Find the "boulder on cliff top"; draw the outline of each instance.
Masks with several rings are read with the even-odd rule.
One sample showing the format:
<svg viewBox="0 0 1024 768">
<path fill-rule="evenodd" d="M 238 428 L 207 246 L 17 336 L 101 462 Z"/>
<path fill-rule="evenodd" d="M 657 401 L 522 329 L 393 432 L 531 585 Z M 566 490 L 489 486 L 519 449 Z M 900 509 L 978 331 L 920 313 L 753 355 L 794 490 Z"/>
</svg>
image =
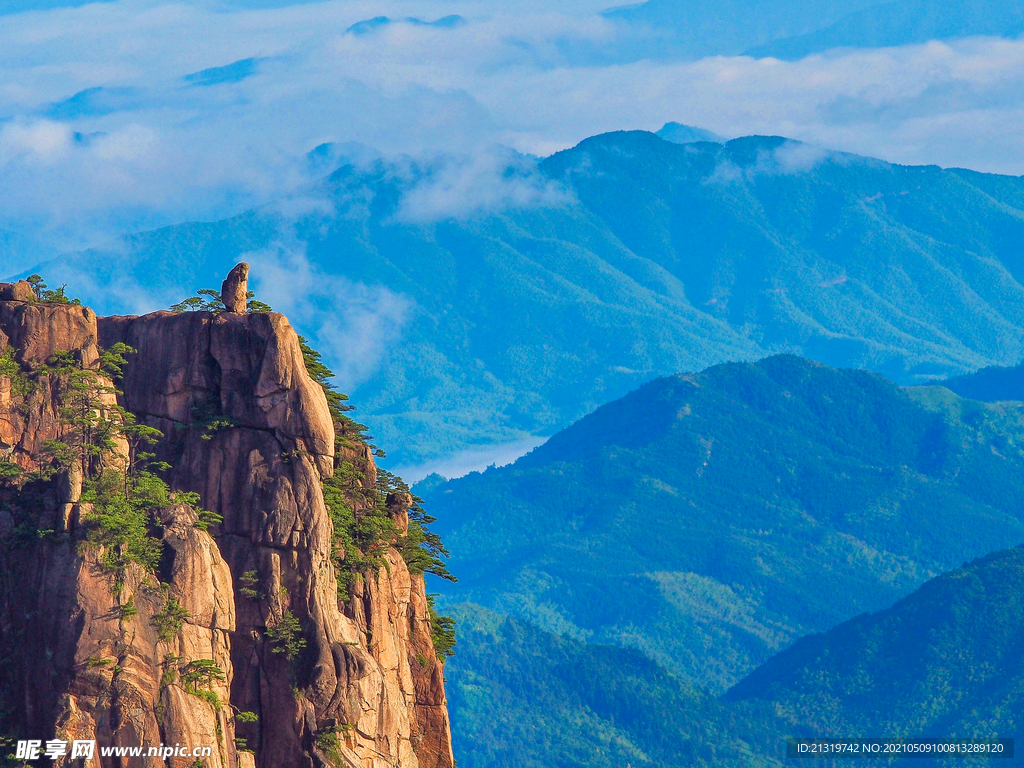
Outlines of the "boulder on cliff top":
<svg viewBox="0 0 1024 768">
<path fill-rule="evenodd" d="M 0 301 L 20 301 L 24 302 L 33 301 L 35 297 L 31 285 L 26 281 L 22 280 L 14 283 L 0 283 Z"/>
<path fill-rule="evenodd" d="M 227 311 L 242 314 L 246 313 L 248 293 L 247 282 L 249 267 L 248 263 L 241 262 L 230 271 L 222 284 L 221 299 Z"/>
</svg>

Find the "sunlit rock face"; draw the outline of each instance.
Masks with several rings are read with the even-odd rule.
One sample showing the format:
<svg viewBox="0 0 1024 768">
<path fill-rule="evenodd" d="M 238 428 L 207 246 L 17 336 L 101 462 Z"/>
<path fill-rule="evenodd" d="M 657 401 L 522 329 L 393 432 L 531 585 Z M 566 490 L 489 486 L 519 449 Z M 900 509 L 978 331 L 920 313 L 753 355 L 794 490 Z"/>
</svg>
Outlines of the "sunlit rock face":
<svg viewBox="0 0 1024 768">
<path fill-rule="evenodd" d="M 152 450 L 168 467 L 164 473 L 172 491 L 198 491 L 202 506 L 223 519 L 207 527 L 193 507 L 173 501 L 150 522 L 164 552 L 155 570 L 133 563 L 115 576 L 105 566 L 106 550 L 84 539 L 93 507 L 82 499 L 82 477 L 72 472 L 0 490 L 0 633 L 9 672 L 0 672 L 0 692 L 19 702 L 18 711 L 0 715 L 31 738 L 94 739 L 103 745 L 174 744 L 214 747 L 203 765 L 281 768 L 329 765 L 425 768 L 453 766 L 441 663 L 433 649 L 424 579 L 411 573 L 396 548 L 386 549 L 385 566 L 355 582 L 348 601 L 339 600 L 332 527 L 321 485 L 341 458 L 358 465 L 368 489 L 377 475 L 368 446 L 348 444 L 336 453 L 335 428 L 322 388 L 307 374 L 296 334 L 282 314 L 239 311 L 170 313 L 99 319 L 85 307 L 39 302 L 17 284 L 0 286 L 0 347 L 9 348 L 22 370 L 14 378 L 0 376 L 0 449 L 26 473 L 38 468 L 47 441 L 62 436 L 60 386 L 39 367 L 56 352 L 69 351 L 83 368 L 98 369 L 101 351 L 123 341 L 133 349 L 116 384 L 99 371 L 94 380 L 108 408 L 118 405 L 164 434 Z M 293 620 L 304 645 L 297 653 L 284 653 L 273 628 Z M 186 677 L 208 661 L 219 673 L 190 687 Z M 387 508 L 400 529 L 409 502 L 396 497 Z M 168 605 L 182 608 L 182 619 L 167 626 Z M 196 759 L 174 756 L 167 764 L 184 768 Z"/>
</svg>

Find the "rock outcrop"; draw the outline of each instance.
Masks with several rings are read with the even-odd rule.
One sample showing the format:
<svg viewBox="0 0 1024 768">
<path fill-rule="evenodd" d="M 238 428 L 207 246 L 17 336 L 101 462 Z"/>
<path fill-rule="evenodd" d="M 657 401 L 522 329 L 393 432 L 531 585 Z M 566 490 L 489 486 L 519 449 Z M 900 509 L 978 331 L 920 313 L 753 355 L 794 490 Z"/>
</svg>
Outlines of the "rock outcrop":
<svg viewBox="0 0 1024 768">
<path fill-rule="evenodd" d="M 243 262 L 236 265 L 230 272 L 222 284 L 221 293 L 221 300 L 228 312 L 240 314 L 246 313 L 248 294 L 247 281 L 249 269 L 249 265 Z"/>
<path fill-rule="evenodd" d="M 205 532 L 192 507 L 172 503 L 153 521 L 165 548 L 158 573 L 134 563 L 116 579 L 104 570 L 101 551 L 83 544 L 82 521 L 89 518 L 89 506 L 79 502 L 81 479 L 68 476 L 0 490 L 0 642 L 28 643 L 0 663 L 0 693 L 19 697 L 14 711 L 0 714 L 35 738 L 95 738 L 102 744 L 178 744 L 217 746 L 205 766 L 288 768 L 323 766 L 449 768 L 453 765 L 441 663 L 435 653 L 423 576 L 411 573 L 398 549 L 388 547 L 381 566 L 356 579 L 346 601 L 339 598 L 334 531 L 321 484 L 342 460 L 357 464 L 369 490 L 377 473 L 368 446 L 350 440 L 337 450 L 335 428 L 323 388 L 308 376 L 297 336 L 283 315 L 245 312 L 246 267 L 224 282 L 225 312 L 159 312 L 144 316 L 99 318 L 84 307 L 0 299 L 0 347 L 10 347 L 23 370 L 38 379 L 29 395 L 0 376 L 0 439 L 23 470 L 37 469 L 47 441 L 58 437 L 61 405 L 38 366 L 57 351 L 71 351 L 82 366 L 96 368 L 101 351 L 122 342 L 135 350 L 123 368 L 118 404 L 164 435 L 154 449 L 172 490 L 198 493 L 202 505 L 223 519 Z M 180 606 L 187 617 L 171 635 L 157 630 L 169 606 Z M 387 508 L 401 532 L 412 500 L 396 495 Z M 181 681 L 199 670 L 195 662 L 212 664 L 222 674 L 191 687 Z M 53 658 L 41 680 L 30 681 L 30 658 Z M 192 766 L 194 759 L 171 757 L 170 766 Z"/>
<path fill-rule="evenodd" d="M 16 283 L 6 283 L 0 284 L 0 301 L 7 301 L 30 302 L 34 299 L 34 293 L 29 282 L 23 280 Z"/>
</svg>

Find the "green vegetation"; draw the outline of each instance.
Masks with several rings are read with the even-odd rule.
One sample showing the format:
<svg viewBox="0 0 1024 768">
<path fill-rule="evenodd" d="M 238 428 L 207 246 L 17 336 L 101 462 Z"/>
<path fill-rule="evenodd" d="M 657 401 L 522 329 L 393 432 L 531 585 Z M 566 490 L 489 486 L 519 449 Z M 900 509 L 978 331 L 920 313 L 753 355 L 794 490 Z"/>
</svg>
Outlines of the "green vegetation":
<svg viewBox="0 0 1024 768">
<path fill-rule="evenodd" d="M 6 483 L 15 482 L 23 473 L 22 468 L 9 457 L 5 456 L 0 459 L 0 483 Z"/>
<path fill-rule="evenodd" d="M 783 761 L 770 758 L 785 732 L 764 707 L 742 707 L 742 713 L 729 709 L 674 676 L 637 651 L 604 645 L 591 645 L 554 635 L 527 623 L 495 614 L 478 606 L 464 604 L 454 608 L 462 636 L 459 655 L 446 666 L 448 702 L 453 715 L 453 746 L 461 767 L 471 768 L 549 768 L 553 766 L 585 766 L 589 768 L 623 768 L 628 765 L 679 768 L 683 766 L 781 766 Z"/>
<path fill-rule="evenodd" d="M 66 284 L 55 290 L 48 289 L 46 284 L 41 276 L 37 274 L 34 274 L 25 279 L 31 286 L 35 299 L 38 301 L 61 304 L 81 305 L 81 301 L 76 298 L 70 298 L 65 294 Z"/>
<path fill-rule="evenodd" d="M 171 503 L 166 483 L 151 473 L 143 472 L 132 479 L 115 469 L 107 468 L 97 478 L 91 479 L 82 495 L 82 500 L 93 504 L 96 510 L 87 519 L 87 540 L 104 547 L 102 562 L 105 569 L 122 576 L 129 563 L 137 563 L 150 570 L 157 570 L 163 549 L 162 539 L 155 533 L 153 511 Z"/>
<path fill-rule="evenodd" d="M 210 440 L 218 432 L 238 425 L 232 418 L 222 415 L 220 408 L 220 402 L 212 396 L 192 406 L 191 410 L 193 421 L 192 426 L 201 429 L 201 439 Z"/>
<path fill-rule="evenodd" d="M 29 764 L 25 761 L 16 758 L 16 748 L 18 739 L 18 735 L 12 735 L 0 734 L 0 768 L 29 768 Z M 0 710 L 0 715 L 4 714 L 3 710 Z"/>
<path fill-rule="evenodd" d="M 210 526 L 218 525 L 223 522 L 223 516 L 216 512 L 202 508 L 201 506 L 196 506 L 195 509 L 197 513 L 198 519 L 195 525 L 198 529 L 205 531 L 209 531 Z"/>
<path fill-rule="evenodd" d="M 438 659 L 443 662 L 448 658 L 455 655 L 454 648 L 456 644 L 455 619 L 441 614 L 436 610 L 435 601 L 437 596 L 429 593 L 427 596 L 429 620 L 430 618 L 432 643 Z"/>
<path fill-rule="evenodd" d="M 170 594 L 166 588 L 164 605 L 160 611 L 154 614 L 151 622 L 157 631 L 158 638 L 164 642 L 171 642 L 177 635 L 184 621 L 190 617 L 189 613 L 180 603 L 176 597 Z"/>
<path fill-rule="evenodd" d="M 219 709 L 221 705 L 220 699 L 212 689 L 213 683 L 225 681 L 226 677 L 224 671 L 211 659 L 199 659 L 188 662 L 179 669 L 180 681 L 185 690 L 211 704 L 215 709 Z"/>
<path fill-rule="evenodd" d="M 886 610 L 858 617 L 820 635 L 807 636 L 757 669 L 728 693 L 727 701 L 768 701 L 789 724 L 824 734 L 883 734 L 894 737 L 949 735 L 964 737 L 1011 737 L 1020 732 L 1024 710 L 1024 667 L 1019 649 L 1024 635 L 1024 549 L 1016 548 L 993 553 L 937 578 Z"/>
<path fill-rule="evenodd" d="M 338 391 L 332 382 L 334 376 L 333 372 L 324 364 L 321 353 L 313 349 L 303 336 L 299 335 L 298 338 L 305 367 L 309 376 L 321 386 L 324 391 L 332 417 L 335 421 L 344 425 L 346 436 L 357 435 L 357 440 L 368 443 L 374 438 L 365 435 L 367 427 L 357 423 L 348 416 L 348 412 L 354 410 L 354 406 L 347 404 L 348 396 Z M 352 447 L 354 443 L 350 442 L 342 444 Z"/>
<path fill-rule="evenodd" d="M 243 585 L 239 590 L 240 594 L 247 599 L 252 600 L 262 600 L 265 596 L 262 592 L 254 588 L 259 582 L 258 574 L 254 569 L 246 572 L 239 578 L 239 582 Z"/>
<path fill-rule="evenodd" d="M 17 361 L 14 348 L 8 345 L 0 348 L 0 376 L 5 376 L 11 381 L 11 397 L 25 397 L 32 391 L 33 383 L 23 365 Z"/>
<path fill-rule="evenodd" d="M 118 606 L 116 610 L 119 621 L 126 621 L 138 615 L 139 612 L 134 603 L 134 596 L 125 603 Z"/>
<path fill-rule="evenodd" d="M 217 525 L 223 522 L 223 516 L 216 512 L 203 508 L 200 494 L 196 492 L 177 491 L 173 493 L 172 498 L 173 502 L 188 505 L 196 512 L 197 516 L 195 527 L 200 530 L 209 531 L 210 527 Z"/>
<path fill-rule="evenodd" d="M 127 425 L 124 419 L 129 416 L 123 409 L 109 403 L 110 397 L 117 391 L 101 377 L 102 371 L 84 367 L 71 352 L 57 351 L 39 369 L 39 375 L 47 377 L 56 384 L 56 398 L 62 438 L 47 442 L 46 451 L 52 459 L 51 470 L 69 470 L 74 464 L 84 478 L 90 478 L 99 471 L 101 458 L 117 449 L 117 438 L 123 435 Z"/>
<path fill-rule="evenodd" d="M 377 501 L 378 491 L 373 488 L 366 488 L 362 483 L 364 474 L 355 468 L 355 462 L 344 460 L 337 462 L 334 476 L 323 481 L 325 501 L 333 524 L 339 599 L 344 602 L 350 600 L 352 586 L 362 574 L 375 571 L 384 566 L 384 557 L 390 545 L 397 540 L 398 528 Z M 361 501 L 365 506 L 356 513 Z"/>
<path fill-rule="evenodd" d="M 299 336 L 300 346 L 308 373 L 324 390 L 335 426 L 336 438 L 335 474 L 322 482 L 325 501 L 333 524 L 339 597 L 343 602 L 351 599 L 351 589 L 356 579 L 385 565 L 384 557 L 389 547 L 395 546 L 413 575 L 429 573 L 449 581 L 456 581 L 443 562 L 449 555 L 439 535 L 428 527 L 437 520 L 424 510 L 421 499 L 413 494 L 401 478 L 378 467 L 375 486 L 370 484 L 366 476 L 368 465 L 362 458 L 360 446 L 365 444 L 379 456 L 384 454 L 369 443 L 373 438 L 366 434 L 366 427 L 354 421 L 348 414 L 353 408 L 331 382 L 334 373 L 322 362 L 322 356 Z M 431 608 L 432 629 L 439 646 L 435 646 L 441 660 L 454 653 L 454 622 L 449 618 L 440 616 Z M 412 503 L 408 510 L 408 532 L 403 534 L 389 512 L 388 501 L 398 494 L 409 494 Z"/>
<path fill-rule="evenodd" d="M 860 613 L 885 608 L 936 575 L 982 554 L 1024 542 L 1024 411 L 1016 406 L 966 401 L 939 387 L 901 389 L 875 373 L 833 369 L 791 356 L 777 356 L 752 364 L 722 364 L 697 375 L 662 378 L 594 412 L 512 465 L 454 480 L 424 495 L 446 528 L 440 531 L 453 550 L 452 566 L 460 575 L 459 586 L 440 585 L 446 602 L 468 599 L 570 638 L 636 648 L 693 684 L 721 692 L 803 634 L 824 631 Z"/>
<path fill-rule="evenodd" d="M 289 662 L 294 662 L 305 648 L 307 643 L 303 633 L 300 621 L 289 609 L 284 614 L 280 620 L 266 630 L 266 637 L 272 645 L 272 652 L 285 655 Z"/>
<path fill-rule="evenodd" d="M 178 313 L 193 311 L 202 311 L 216 313 L 224 312 L 226 308 L 221 299 L 220 291 L 213 289 L 200 289 L 196 292 L 196 296 L 190 297 L 170 307 L 171 311 Z M 247 311 L 251 313 L 265 313 L 273 311 L 269 305 L 254 298 L 254 292 L 250 289 L 247 293 Z"/>
<path fill-rule="evenodd" d="M 340 767 L 344 765 L 345 761 L 341 753 L 337 726 L 330 726 L 317 731 L 314 739 L 316 747 L 332 765 Z"/>
<path fill-rule="evenodd" d="M 422 499 L 412 493 L 408 485 L 399 477 L 383 469 L 378 468 L 378 498 L 386 499 L 393 494 L 410 494 L 413 503 L 408 510 L 408 534 L 398 539 L 398 549 L 412 574 L 416 575 L 428 573 L 450 582 L 458 581 L 448 570 L 444 561 L 450 554 L 443 544 L 440 536 L 429 529 L 429 525 L 436 522 L 436 518 L 426 513 L 422 506 Z"/>
<path fill-rule="evenodd" d="M 219 696 L 214 691 L 205 689 L 198 689 L 189 691 L 193 695 L 205 701 L 209 704 L 216 710 L 221 707 L 221 702 Z"/>
<path fill-rule="evenodd" d="M 183 658 L 173 654 L 166 654 L 161 665 L 163 670 L 160 684 L 162 688 L 173 684 L 178 680 L 179 672 L 178 662 Z"/>
</svg>

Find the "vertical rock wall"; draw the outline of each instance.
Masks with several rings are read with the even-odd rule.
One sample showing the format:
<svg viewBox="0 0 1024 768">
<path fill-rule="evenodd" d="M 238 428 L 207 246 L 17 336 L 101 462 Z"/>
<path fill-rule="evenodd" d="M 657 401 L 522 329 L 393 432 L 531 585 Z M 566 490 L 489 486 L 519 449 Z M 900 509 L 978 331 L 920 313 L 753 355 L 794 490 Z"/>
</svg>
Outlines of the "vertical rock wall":
<svg viewBox="0 0 1024 768">
<path fill-rule="evenodd" d="M 211 692 L 227 702 L 231 677 L 230 644 L 235 625 L 231 574 L 211 536 L 195 527 L 196 512 L 180 504 L 163 510 L 163 537 L 174 557 L 162 575 L 167 587 L 138 565 L 129 566 L 120 585 L 100 561 L 101 552 L 83 542 L 81 518 L 92 510 L 80 501 L 81 480 L 64 475 L 55 481 L 30 483 L 18 493 L 7 487 L 0 497 L 0 646 L 3 650 L 3 714 L 18 724 L 23 738 L 99 741 L 108 746 L 183 744 L 210 746 L 213 754 L 203 762 L 209 768 L 234 768 L 248 763 L 237 755 L 230 709 L 216 707 L 171 680 L 168 659 L 212 661 L 225 671 L 225 681 L 213 681 Z M 28 375 L 30 391 L 21 393 L 10 376 L 0 375 L 0 435 L 6 458 L 34 471 L 47 440 L 61 439 L 59 377 L 38 370 L 55 352 L 69 352 L 86 368 L 99 361 L 97 317 L 85 307 L 0 300 L 0 351 L 13 350 L 17 361 L 38 372 Z M 152 622 L 171 596 L 178 600 L 189 616 L 162 639 Z M 131 765 L 184 767 L 194 765 L 194 759 L 172 758 L 167 763 L 155 757 L 134 759 Z M 97 400 L 112 405 L 114 394 L 99 392 Z M 97 754 L 85 765 L 102 765 Z M 105 765 L 129 765 L 126 761 L 106 761 Z M 100 387 L 113 384 L 99 375 Z M 56 765 L 72 764 L 67 756 Z"/>
<path fill-rule="evenodd" d="M 338 760 L 364 767 L 446 768 L 453 765 L 441 667 L 433 651 L 423 578 L 411 575 L 397 550 L 387 552 L 387 566 L 357 585 L 348 604 L 340 604 L 333 560 L 332 528 L 319 481 L 334 468 L 335 430 L 323 391 L 306 373 L 297 337 L 283 316 L 273 313 L 250 314 L 158 313 L 138 318 L 105 318 L 100 321 L 101 342 L 107 347 L 121 340 L 137 350 L 123 380 L 124 405 L 169 436 L 163 457 L 173 465 L 172 486 L 199 492 L 205 505 L 224 516 L 215 537 L 236 579 L 237 630 L 234 636 L 232 704 L 261 716 L 258 722 L 239 729 L 256 751 L 258 765 L 288 768 Z M 268 640 L 268 631 L 290 613 L 300 622 L 308 646 L 292 661 Z M 242 594 L 237 580 L 248 573 L 255 596 Z M 197 413 L 229 425 L 210 428 L 197 421 Z M 367 449 L 361 458 L 372 472 L 372 459 Z"/>
<path fill-rule="evenodd" d="M 335 432 L 322 388 L 307 375 L 296 335 L 282 315 L 195 312 L 98 319 L 86 308 L 0 300 L 0 346 L 11 345 L 21 360 L 38 363 L 57 350 L 70 350 L 89 366 L 98 359 L 97 343 L 108 348 L 121 340 L 137 350 L 123 371 L 121 405 L 165 434 L 157 454 L 171 465 L 170 487 L 200 493 L 203 506 L 223 515 L 223 522 L 206 533 L 194 526 L 195 512 L 182 504 L 163 510 L 163 537 L 173 555 L 158 578 L 133 565 L 117 600 L 95 554 L 75 540 L 82 510 L 73 493 L 53 483 L 36 494 L 41 529 L 52 523 L 56 536 L 27 544 L 10 531 L 12 515 L 0 506 L 0 630 L 7 643 L 39 624 L 32 648 L 54 660 L 40 682 L 22 668 L 15 689 L 24 696 L 22 723 L 54 733 L 118 744 L 157 743 L 218 744 L 217 754 L 204 765 L 281 768 L 329 765 L 366 767 L 447 768 L 453 765 L 441 665 L 434 654 L 423 577 L 411 574 L 395 548 L 386 553 L 387 566 L 355 584 L 350 601 L 341 604 L 334 570 L 332 525 L 319 482 L 334 469 Z M 0 439 L 27 468 L 45 439 L 53 436 L 57 403 L 40 387 L 30 406 L 0 378 Z M 167 659 L 213 659 L 226 676 L 211 687 L 227 705 L 219 709 L 170 680 Z M 190 614 L 172 639 L 159 638 L 152 622 L 172 594 Z M 276 632 L 294 617 L 306 647 L 289 654 Z M 375 472 L 368 448 L 354 450 L 368 477 Z M 399 525 L 406 524 L 408 504 L 398 498 L 391 512 Z M 138 613 L 124 619 L 117 610 L 130 596 Z M 232 717 L 236 712 L 255 712 L 255 723 Z M 236 736 L 255 754 L 236 750 Z M 174 768 L 194 763 L 170 758 Z"/>
</svg>

